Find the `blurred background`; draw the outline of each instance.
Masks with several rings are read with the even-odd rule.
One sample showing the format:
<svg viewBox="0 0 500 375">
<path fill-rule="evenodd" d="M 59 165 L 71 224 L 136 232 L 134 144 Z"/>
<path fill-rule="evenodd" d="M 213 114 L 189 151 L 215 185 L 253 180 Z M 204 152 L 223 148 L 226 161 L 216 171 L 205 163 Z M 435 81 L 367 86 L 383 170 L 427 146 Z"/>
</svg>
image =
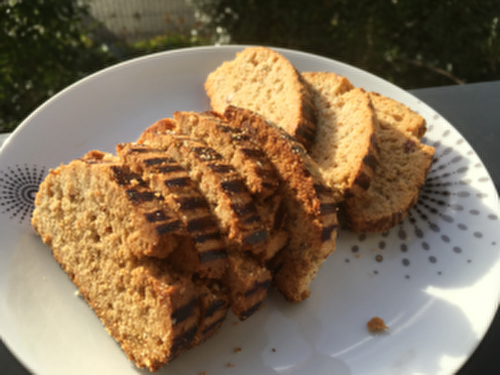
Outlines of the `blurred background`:
<svg viewBox="0 0 500 375">
<path fill-rule="evenodd" d="M 72 83 L 98 70 L 129 59 L 161 51 L 205 45 L 236 44 L 255 44 L 296 49 L 332 58 L 371 72 L 406 89 L 500 80 L 500 0 L 317 0 L 11 0 L 0 0 L 0 132 L 12 131 L 32 111 L 51 96 Z"/>
</svg>

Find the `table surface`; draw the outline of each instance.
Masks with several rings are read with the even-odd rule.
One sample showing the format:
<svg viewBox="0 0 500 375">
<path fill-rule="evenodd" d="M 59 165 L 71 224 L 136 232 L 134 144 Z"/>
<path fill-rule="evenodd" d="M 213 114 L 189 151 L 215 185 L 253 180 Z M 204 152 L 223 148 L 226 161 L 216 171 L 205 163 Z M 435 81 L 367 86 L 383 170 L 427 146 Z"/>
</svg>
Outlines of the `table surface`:
<svg viewBox="0 0 500 375">
<path fill-rule="evenodd" d="M 470 143 L 489 171 L 498 191 L 500 186 L 500 165 L 497 161 L 500 138 L 500 81 L 479 83 L 455 86 L 410 90 L 411 93 L 432 107 L 452 124 Z M 497 375 L 500 371 L 500 312 L 497 311 L 494 321 L 479 346 L 457 375 L 471 375 L 475 374 L 488 375 Z M 9 351 L 1 341 L 0 344 L 0 374 L 25 375 L 29 374 Z M 8 134 L 0 134 L 0 145 L 7 138 Z"/>
</svg>

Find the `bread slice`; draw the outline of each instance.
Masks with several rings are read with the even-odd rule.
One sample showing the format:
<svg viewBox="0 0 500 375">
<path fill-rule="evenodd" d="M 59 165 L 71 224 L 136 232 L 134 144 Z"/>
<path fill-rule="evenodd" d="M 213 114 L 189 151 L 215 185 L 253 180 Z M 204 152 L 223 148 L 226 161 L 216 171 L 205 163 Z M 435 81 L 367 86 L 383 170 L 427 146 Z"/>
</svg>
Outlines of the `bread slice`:
<svg viewBox="0 0 500 375">
<path fill-rule="evenodd" d="M 419 139 L 415 137 L 407 131 L 401 131 L 398 119 L 391 116 L 381 116 L 378 118 L 380 147 L 379 163 L 369 189 L 361 196 L 344 201 L 341 207 L 342 217 L 346 219 L 347 227 L 356 232 L 384 232 L 390 229 L 404 219 L 408 212 L 417 201 L 420 190 L 424 184 L 433 159 L 434 148 L 421 143 Z M 378 107 L 374 106 L 378 116 Z"/>
<path fill-rule="evenodd" d="M 286 132 L 252 111 L 231 106 L 225 110 L 224 115 L 232 125 L 241 128 L 258 143 L 274 165 L 280 177 L 282 184 L 280 189 L 286 209 L 284 223 L 286 229 L 290 235 L 290 240 L 286 247 L 273 258 L 273 282 L 279 291 L 291 302 L 299 302 L 308 297 L 310 293 L 309 286 L 326 257 L 334 251 L 337 226 L 337 207 L 333 195 L 332 190 L 325 185 L 317 166 L 300 143 Z"/>
<path fill-rule="evenodd" d="M 266 296 L 271 280 L 271 273 L 251 256 L 246 256 L 245 251 L 257 257 L 266 249 L 268 236 L 251 196 L 247 189 L 241 177 L 231 165 L 227 163 L 221 155 L 201 141 L 185 136 L 158 132 L 158 127 L 154 125 L 144 131 L 137 143 L 146 147 L 161 149 L 167 157 L 175 159 L 188 172 L 191 179 L 198 185 L 201 192 L 207 200 L 214 215 L 218 219 L 219 228 L 224 237 L 228 254 L 228 265 L 223 282 L 226 286 L 231 300 L 231 311 L 242 320 L 248 319 L 261 305 Z"/>
<path fill-rule="evenodd" d="M 263 47 L 250 47 L 237 54 L 234 60 L 225 62 L 214 71 L 208 75 L 205 85 L 205 89 L 214 110 L 221 113 L 230 105 L 246 108 L 259 113 L 269 119 L 295 137 L 308 148 L 314 139 L 316 124 L 316 116 L 311 96 L 300 75 L 292 64 L 283 56 L 274 50 Z"/>
<path fill-rule="evenodd" d="M 269 236 L 266 250 L 259 256 L 259 260 L 264 263 L 273 257 L 280 249 L 284 247 L 288 239 L 288 234 L 282 226 L 282 196 L 277 192 L 280 184 L 278 176 L 274 166 L 259 146 L 255 143 L 251 137 L 225 120 L 223 116 L 215 112 L 211 111 L 206 113 L 184 112 L 178 112 L 174 113 L 175 122 L 177 126 L 175 132 L 202 140 L 219 153 L 235 168 L 242 177 L 247 188 L 254 198 L 254 202 Z M 160 131 L 161 123 L 160 122 L 156 131 Z"/>
<path fill-rule="evenodd" d="M 140 178 L 110 156 L 102 153 L 92 152 L 85 157 L 52 170 L 40 187 L 36 197 L 32 225 L 44 242 L 51 247 L 54 257 L 62 266 L 114 339 L 118 341 L 129 358 L 139 366 L 155 371 L 178 355 L 190 345 L 198 329 L 200 314 L 197 289 L 190 279 L 171 269 L 167 259 L 155 258 L 149 255 L 164 255 L 162 250 L 153 250 L 159 247 L 182 247 L 188 245 L 171 235 L 173 231 L 182 232 L 181 226 L 172 225 L 172 220 L 164 220 L 172 213 L 165 208 L 163 201 L 146 188 Z"/>
<path fill-rule="evenodd" d="M 369 94 L 376 111 L 378 120 L 383 121 L 390 124 L 404 133 L 409 133 L 420 140 L 426 134 L 426 122 L 423 117 L 403 104 L 393 99 L 371 91 Z"/>
<path fill-rule="evenodd" d="M 196 273 L 203 278 L 220 279 L 225 274 L 227 263 L 227 251 L 216 221 L 212 214 L 208 203 L 189 176 L 188 172 L 175 160 L 166 156 L 164 152 L 160 150 L 132 144 L 118 144 L 117 153 L 121 160 L 143 179 L 154 192 L 162 196 L 170 210 L 178 212 L 180 218 L 192 237 L 195 245 L 193 251 L 187 248 L 180 251 L 174 251 L 169 257 L 170 262 L 184 272 Z"/>
<path fill-rule="evenodd" d="M 311 156 L 317 164 L 326 182 L 333 190 L 337 201 L 341 202 L 346 197 L 354 197 L 364 193 L 368 189 L 377 164 L 378 154 L 377 119 L 369 96 L 362 88 L 356 88 L 344 77 L 330 72 L 309 72 L 301 74 L 310 87 L 317 110 L 318 121 L 315 141 L 310 151 Z"/>
</svg>

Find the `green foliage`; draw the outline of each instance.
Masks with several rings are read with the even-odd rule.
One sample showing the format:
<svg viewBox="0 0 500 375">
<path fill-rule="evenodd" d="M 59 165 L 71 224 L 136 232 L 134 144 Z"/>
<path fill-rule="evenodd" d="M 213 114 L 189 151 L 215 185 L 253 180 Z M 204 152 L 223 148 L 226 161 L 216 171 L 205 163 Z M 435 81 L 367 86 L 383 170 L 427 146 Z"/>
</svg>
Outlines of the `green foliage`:
<svg viewBox="0 0 500 375">
<path fill-rule="evenodd" d="M 233 43 L 279 46 L 307 51 L 339 60 L 372 72 L 406 88 L 411 88 L 500 79 L 500 2 L 496 0 L 448 0 L 444 1 L 424 0 L 328 0 L 314 1 L 292 0 L 191 0 L 209 22 L 202 31 L 211 35 L 214 41 L 228 39 Z"/>
<path fill-rule="evenodd" d="M 107 61 L 106 55 L 85 36 L 87 31 L 81 18 L 87 14 L 86 6 L 78 6 L 73 0 L 38 0 L 14 1 L 0 1 L 0 21 L 2 36 L 0 40 L 0 132 L 14 129 L 22 119 L 37 106 L 53 94 L 75 80 L 96 69 Z"/>
<path fill-rule="evenodd" d="M 131 45 L 120 43 L 113 45 L 106 45 L 97 41 L 93 35 L 99 25 L 90 22 L 88 3 L 71 0 L 0 0 L 0 26 L 2 34 L 0 40 L 0 132 L 11 131 L 32 111 L 51 96 L 70 84 L 87 75 L 105 67 L 130 58 L 164 50 L 203 44 L 201 39 L 192 40 L 183 36 L 159 36 L 150 40 Z"/>
</svg>

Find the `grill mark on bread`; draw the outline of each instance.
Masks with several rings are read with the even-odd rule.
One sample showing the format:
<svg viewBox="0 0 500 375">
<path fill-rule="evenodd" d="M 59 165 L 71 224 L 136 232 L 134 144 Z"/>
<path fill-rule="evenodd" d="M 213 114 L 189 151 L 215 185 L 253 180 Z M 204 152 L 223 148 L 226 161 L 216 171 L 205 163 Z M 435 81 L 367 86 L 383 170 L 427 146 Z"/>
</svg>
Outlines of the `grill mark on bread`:
<svg viewBox="0 0 500 375">
<path fill-rule="evenodd" d="M 224 306 L 225 306 L 226 302 L 222 300 L 215 300 L 208 308 L 205 312 L 205 318 L 208 318 L 212 316 Z"/>
<path fill-rule="evenodd" d="M 118 153 L 122 159 L 126 160 L 157 190 L 156 194 L 162 197 L 167 205 L 172 209 L 180 213 L 181 221 L 178 225 L 183 225 L 190 236 L 198 255 L 188 252 L 184 255 L 173 255 L 178 262 L 183 263 L 183 267 L 192 268 L 203 276 L 220 278 L 224 272 L 224 266 L 227 255 L 224 242 L 219 231 L 218 225 L 210 210 L 207 200 L 202 196 L 184 168 L 173 158 L 160 149 L 148 147 L 141 145 L 122 144 L 117 147 Z M 160 230 L 167 231 L 175 228 L 176 224 L 170 223 L 163 226 Z M 184 259 L 187 255 L 190 259 Z"/>
<path fill-rule="evenodd" d="M 192 297 L 190 301 L 186 304 L 185 305 L 180 307 L 171 313 L 171 318 L 174 323 L 172 324 L 176 325 L 184 321 L 190 317 L 194 312 L 197 301 L 195 297 Z"/>
<path fill-rule="evenodd" d="M 171 350 L 172 352 L 171 356 L 167 359 L 170 361 L 177 357 L 184 349 L 188 347 L 188 346 L 194 338 L 197 331 L 198 330 L 197 325 L 193 325 L 188 329 L 184 332 L 174 338 L 174 343 Z"/>
<path fill-rule="evenodd" d="M 180 230 L 183 228 L 183 224 L 181 220 L 176 220 L 171 222 L 158 225 L 156 228 L 157 233 L 160 235 L 165 234 L 171 232 L 175 232 Z"/>
<path fill-rule="evenodd" d="M 262 282 L 255 282 L 252 288 L 248 290 L 245 292 L 245 296 L 247 297 L 251 296 L 251 295 L 263 290 L 267 290 L 271 284 L 271 280 L 266 280 Z"/>
<path fill-rule="evenodd" d="M 224 316 L 219 319 L 215 321 L 203 329 L 202 333 L 204 334 L 202 335 L 206 335 L 217 328 L 223 323 L 226 318 L 226 316 Z"/>
<path fill-rule="evenodd" d="M 253 137 L 274 164 L 282 182 L 283 203 L 285 211 L 282 219 L 287 230 L 290 234 L 290 240 L 287 246 L 273 258 L 266 262 L 273 271 L 273 279 L 276 286 L 286 299 L 293 302 L 298 302 L 308 297 L 309 293 L 309 285 L 319 268 L 326 258 L 335 248 L 336 229 L 338 225 L 336 201 L 333 196 L 333 191 L 325 185 L 317 166 L 311 159 L 302 144 L 289 134 L 274 125 L 259 115 L 248 110 L 230 106 L 225 110 L 224 115 L 232 125 L 241 128 Z"/>
<path fill-rule="evenodd" d="M 240 318 L 241 320 L 245 320 L 251 316 L 262 306 L 263 302 L 264 301 L 260 301 L 258 302 L 243 312 L 241 314 Z"/>
<path fill-rule="evenodd" d="M 242 181 L 238 179 L 238 180 L 223 181 L 221 184 L 221 187 L 224 191 L 236 194 L 242 193 L 242 192 L 246 191 L 245 185 L 244 185 Z"/>
<path fill-rule="evenodd" d="M 155 210 L 157 211 L 146 213 L 144 214 L 147 220 L 151 223 L 165 221 L 171 219 L 171 217 L 166 214 L 163 210 Z"/>
<path fill-rule="evenodd" d="M 200 259 L 201 263 L 205 263 L 210 262 L 214 260 L 227 258 L 227 252 L 225 248 L 222 248 L 222 249 L 206 251 L 200 254 Z"/>
</svg>

